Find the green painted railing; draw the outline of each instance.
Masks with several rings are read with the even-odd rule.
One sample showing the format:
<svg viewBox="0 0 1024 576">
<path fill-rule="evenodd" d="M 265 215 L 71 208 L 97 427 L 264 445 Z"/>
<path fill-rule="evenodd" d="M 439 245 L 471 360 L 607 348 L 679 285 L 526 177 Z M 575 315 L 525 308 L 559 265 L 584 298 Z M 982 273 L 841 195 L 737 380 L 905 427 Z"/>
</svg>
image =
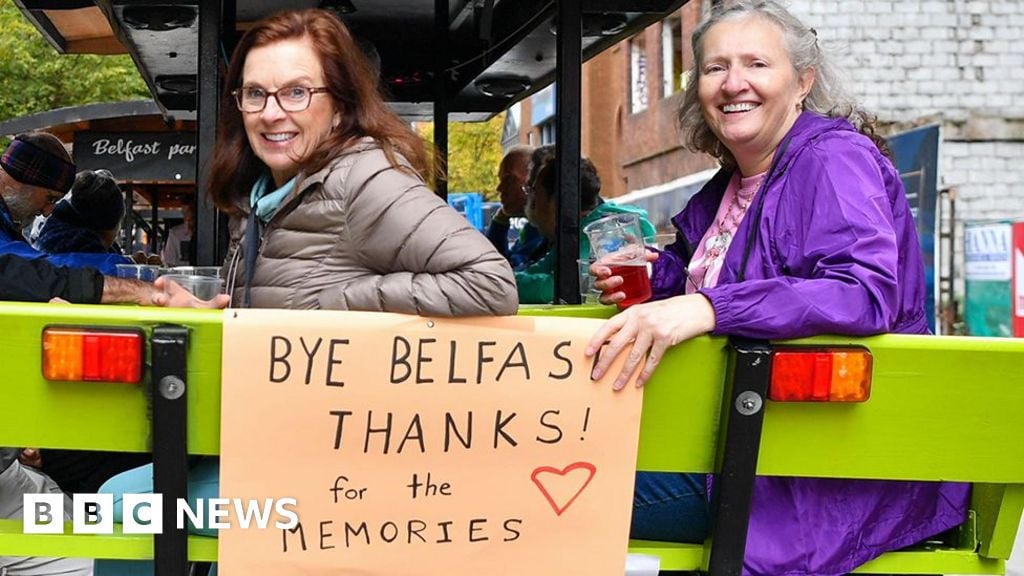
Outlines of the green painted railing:
<svg viewBox="0 0 1024 576">
<path fill-rule="evenodd" d="M 1024 340 L 888 335 L 869 338 L 817 337 L 800 343 L 862 345 L 871 350 L 875 361 L 870 401 L 860 404 L 767 404 L 758 470 L 760 474 L 821 477 L 967 481 L 975 483 L 972 521 L 962 529 L 959 546 L 889 553 L 857 571 L 890 574 L 1001 574 L 1011 548 L 1024 503 L 1024 419 L 1019 416 L 1024 397 Z M 4 352 L 6 373 L 0 384 L 0 445 L 138 451 L 148 449 L 149 423 L 143 386 L 90 383 L 53 383 L 41 379 L 40 333 L 47 324 L 128 325 L 149 329 L 163 323 L 190 327 L 188 374 L 189 406 L 188 442 L 190 454 L 217 454 L 219 445 L 221 323 L 222 311 L 153 309 L 124 306 L 70 306 L 0 303 L 0 347 Z M 720 406 L 730 350 L 725 339 L 701 337 L 676 347 L 667 354 L 645 392 L 638 469 L 706 473 L 714 468 Z M 0 555 L 77 555 L 114 558 L 144 558 L 151 555 L 152 539 L 144 536 L 30 536 L 21 534 L 20 521 L 0 521 Z M 705 547 L 634 541 L 632 551 L 661 554 L 663 569 L 696 569 L 706 564 Z M 520 315 L 607 317 L 614 310 L 600 306 L 542 307 L 523 308 Z M 191 558 L 212 560 L 216 555 L 216 541 L 195 536 L 190 543 Z"/>
</svg>

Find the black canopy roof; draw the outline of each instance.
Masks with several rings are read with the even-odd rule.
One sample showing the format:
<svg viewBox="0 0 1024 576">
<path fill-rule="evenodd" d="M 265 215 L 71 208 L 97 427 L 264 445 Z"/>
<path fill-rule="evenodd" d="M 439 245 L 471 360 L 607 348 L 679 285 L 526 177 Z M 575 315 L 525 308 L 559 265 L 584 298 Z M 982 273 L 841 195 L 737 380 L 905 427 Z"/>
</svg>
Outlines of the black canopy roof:
<svg viewBox="0 0 1024 576">
<path fill-rule="evenodd" d="M 380 55 L 382 82 L 396 109 L 407 119 L 429 119 L 438 94 L 443 94 L 452 119 L 483 119 L 508 108 L 511 104 L 552 82 L 555 72 L 557 1 L 549 0 L 251 0 L 187 2 L 137 0 L 15 0 L 22 12 L 61 53 L 130 53 L 160 108 L 170 117 L 188 117 L 196 111 L 200 44 L 200 13 L 209 14 L 207 2 L 219 6 L 221 53 L 225 57 L 236 39 L 254 21 L 281 9 L 319 6 L 336 10 L 368 47 Z M 679 8 L 686 0 L 582 0 L 583 52 L 584 60 Z M 442 93 L 432 80 L 439 75 L 444 79 Z M 445 28 L 434 27 L 440 9 L 440 19 L 449 23 Z"/>
</svg>

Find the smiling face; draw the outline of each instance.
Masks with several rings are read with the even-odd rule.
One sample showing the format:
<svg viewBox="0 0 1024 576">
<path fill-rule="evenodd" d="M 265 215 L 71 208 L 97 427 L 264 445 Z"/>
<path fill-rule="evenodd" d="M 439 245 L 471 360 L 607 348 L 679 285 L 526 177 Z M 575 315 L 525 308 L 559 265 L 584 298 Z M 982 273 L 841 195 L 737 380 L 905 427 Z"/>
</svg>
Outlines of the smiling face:
<svg viewBox="0 0 1024 576">
<path fill-rule="evenodd" d="M 720 22 L 709 29 L 702 40 L 703 58 L 700 64 L 698 95 L 704 117 L 713 132 L 736 159 L 742 173 L 749 176 L 767 170 L 776 147 L 795 122 L 800 113 L 798 108 L 813 84 L 814 74 L 812 68 L 797 74 L 790 60 L 782 32 L 775 24 L 758 17 L 746 17 Z"/>
<path fill-rule="evenodd" d="M 265 108 L 259 112 L 241 112 L 249 144 L 256 155 L 270 170 L 276 185 L 281 186 L 298 173 L 301 162 L 325 140 L 336 123 L 338 113 L 328 93 L 312 94 L 309 108 L 295 113 L 282 110 L 276 98 L 268 96 Z M 246 57 L 242 75 L 242 87 L 257 87 L 272 93 L 287 87 L 319 88 L 326 85 L 320 58 L 308 37 L 281 41 L 253 48 Z"/>
</svg>

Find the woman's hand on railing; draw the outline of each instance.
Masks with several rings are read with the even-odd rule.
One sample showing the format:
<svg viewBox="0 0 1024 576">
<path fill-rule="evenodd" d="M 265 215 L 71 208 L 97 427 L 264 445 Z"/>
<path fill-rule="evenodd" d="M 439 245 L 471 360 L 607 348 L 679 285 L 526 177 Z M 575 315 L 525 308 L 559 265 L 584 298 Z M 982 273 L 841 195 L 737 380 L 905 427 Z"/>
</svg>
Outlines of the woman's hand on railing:
<svg viewBox="0 0 1024 576">
<path fill-rule="evenodd" d="M 601 351 L 590 376 L 595 380 L 603 376 L 617 357 L 631 344 L 630 350 L 625 362 L 613 385 L 614 390 L 621 390 L 642 361 L 643 367 L 636 381 L 637 388 L 643 386 L 650 378 L 668 348 L 691 338 L 711 332 L 715 327 L 715 314 L 710 302 L 702 294 L 691 294 L 634 305 L 616 315 L 604 323 L 587 344 L 585 355 L 591 358 Z"/>
</svg>

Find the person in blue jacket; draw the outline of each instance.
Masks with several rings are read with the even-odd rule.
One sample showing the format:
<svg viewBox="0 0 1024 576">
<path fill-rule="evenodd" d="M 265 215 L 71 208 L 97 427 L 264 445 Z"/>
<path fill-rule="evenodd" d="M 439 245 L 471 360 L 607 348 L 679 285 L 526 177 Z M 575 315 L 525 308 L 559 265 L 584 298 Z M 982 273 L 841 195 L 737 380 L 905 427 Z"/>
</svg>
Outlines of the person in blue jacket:
<svg viewBox="0 0 1024 576">
<path fill-rule="evenodd" d="M 111 173 L 105 170 L 85 170 L 77 173 L 69 196 L 57 202 L 42 228 L 35 244 L 38 249 L 49 254 L 55 254 L 79 252 L 103 254 L 121 254 L 115 243 L 125 214 L 124 196 Z"/>
<path fill-rule="evenodd" d="M 115 275 L 116 264 L 130 262 L 118 254 L 92 254 L 79 252 L 47 255 L 33 248 L 24 238 L 22 231 L 38 214 L 49 215 L 55 205 L 70 189 L 75 177 L 75 166 L 60 140 L 46 132 L 32 132 L 17 136 L 9 145 L 0 158 L 0 254 L 12 254 L 29 260 L 44 259 L 57 266 L 88 267 L 94 268 L 107 275 Z"/>
<path fill-rule="evenodd" d="M 47 254 L 75 253 L 121 254 L 114 243 L 125 215 L 124 196 L 111 173 L 105 170 L 83 170 L 76 175 L 70 195 L 57 202 L 41 230 L 35 246 Z M 94 493 L 109 478 L 121 472 L 144 464 L 151 460 L 148 454 L 52 449 L 44 449 L 36 451 L 41 469 L 67 493 Z M 128 258 L 122 256 L 124 263 L 131 263 Z"/>
</svg>

